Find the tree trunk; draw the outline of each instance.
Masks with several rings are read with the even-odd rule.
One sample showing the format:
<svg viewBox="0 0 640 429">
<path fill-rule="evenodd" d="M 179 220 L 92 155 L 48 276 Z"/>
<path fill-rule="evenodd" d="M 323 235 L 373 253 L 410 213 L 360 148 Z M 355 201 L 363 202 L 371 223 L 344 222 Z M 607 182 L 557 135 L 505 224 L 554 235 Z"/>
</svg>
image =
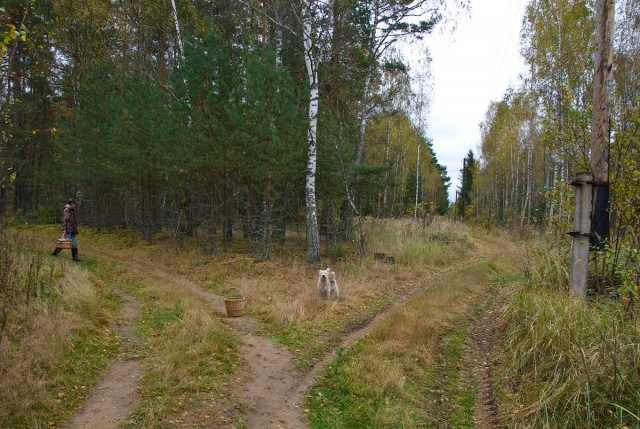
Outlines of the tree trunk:
<svg viewBox="0 0 640 429">
<path fill-rule="evenodd" d="M 217 254 L 217 249 L 216 212 L 215 207 L 216 197 L 216 190 L 213 171 L 212 172 L 210 168 L 209 173 L 209 202 L 210 206 L 209 208 L 210 214 L 209 237 L 209 250 L 211 254 Z"/>
<path fill-rule="evenodd" d="M 420 154 L 421 150 L 420 139 L 418 138 L 417 156 L 416 161 L 416 185 L 415 194 L 414 215 L 414 219 L 417 219 L 418 195 L 419 197 L 419 184 L 420 162 Z"/>
<path fill-rule="evenodd" d="M 263 211 L 263 231 L 264 251 L 263 255 L 264 259 L 269 259 L 271 254 L 272 241 L 273 237 L 272 200 L 271 202 L 271 173 L 269 170 L 265 185 L 265 191 Z"/>
<path fill-rule="evenodd" d="M 175 26 L 178 45 L 178 47 L 180 51 L 180 58 L 183 62 L 184 60 L 184 51 L 181 33 L 175 2 L 175 0 L 171 0 L 172 10 Z"/>
<path fill-rule="evenodd" d="M 310 95 L 308 117 L 309 122 L 308 133 L 308 148 L 307 163 L 306 188 L 306 224 L 307 246 L 307 259 L 311 262 L 320 262 L 320 243 L 317 216 L 316 193 L 315 182 L 317 155 L 317 127 L 319 94 L 317 74 L 317 61 L 313 52 L 311 20 L 311 10 L 312 0 L 307 0 L 304 4 L 303 40 L 304 44 L 305 62 L 310 88 Z"/>
<path fill-rule="evenodd" d="M 595 185 L 595 192 L 592 211 L 592 245 L 599 247 L 609 239 L 609 147 L 610 141 L 611 93 L 613 85 L 612 71 L 613 57 L 613 27 L 615 10 L 614 5 L 614 0 L 596 0 L 596 49 L 594 57 L 594 93 L 592 127 L 591 167 L 593 171 Z"/>
<path fill-rule="evenodd" d="M 378 217 L 386 217 L 388 214 L 387 206 L 388 192 L 389 167 L 390 153 L 391 127 L 391 115 L 389 115 L 388 118 L 386 139 L 385 154 L 385 162 L 386 168 L 384 178 L 384 186 L 382 202 L 382 209 Z"/>
</svg>

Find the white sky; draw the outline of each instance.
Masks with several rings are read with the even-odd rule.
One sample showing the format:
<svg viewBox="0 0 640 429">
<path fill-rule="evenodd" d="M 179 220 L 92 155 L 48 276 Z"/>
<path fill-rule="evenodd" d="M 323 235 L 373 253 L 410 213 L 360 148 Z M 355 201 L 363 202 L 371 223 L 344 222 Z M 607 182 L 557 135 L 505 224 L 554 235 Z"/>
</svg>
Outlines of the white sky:
<svg viewBox="0 0 640 429">
<path fill-rule="evenodd" d="M 425 37 L 424 42 L 428 45 L 431 54 L 434 88 L 428 120 L 427 136 L 433 139 L 433 147 L 440 164 L 445 165 L 450 178 L 449 199 L 454 201 L 456 190 L 460 184 L 458 179 L 464 158 L 471 148 L 477 159 L 480 142 L 479 124 L 483 119 L 490 102 L 501 100 L 508 86 L 516 86 L 518 74 L 525 68 L 520 53 L 520 32 L 522 20 L 527 1 L 523 0 L 471 0 L 471 13 L 460 18 L 455 32 L 442 32 Z"/>
</svg>

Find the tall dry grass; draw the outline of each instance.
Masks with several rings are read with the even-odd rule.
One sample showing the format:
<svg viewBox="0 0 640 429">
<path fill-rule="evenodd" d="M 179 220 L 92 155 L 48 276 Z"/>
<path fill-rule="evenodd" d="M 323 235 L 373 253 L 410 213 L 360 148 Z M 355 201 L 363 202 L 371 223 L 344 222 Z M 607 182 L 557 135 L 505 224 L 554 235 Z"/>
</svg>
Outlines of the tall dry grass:
<svg viewBox="0 0 640 429">
<path fill-rule="evenodd" d="M 533 274 L 527 287 L 515 294 L 506 312 L 509 329 L 505 346 L 508 362 L 504 375 L 507 390 L 505 412 L 511 427 L 554 427 L 607 428 L 640 427 L 640 320 L 631 313 L 624 310 L 620 302 L 605 298 L 585 302 L 571 298 L 567 291 L 567 271 L 566 258 L 561 250 L 551 247 L 547 251 L 539 250 L 532 269 Z"/>
<path fill-rule="evenodd" d="M 472 245 L 470 228 L 464 224 L 442 217 L 434 217 L 430 223 L 426 223 L 421 220 L 407 219 L 368 219 L 367 224 L 367 246 L 370 253 L 382 253 L 394 257 L 396 262 L 414 269 L 419 269 L 424 266 L 435 267 L 441 267 L 450 263 L 463 251 L 469 251 Z"/>
<path fill-rule="evenodd" d="M 104 329 L 117 303 L 96 291 L 94 279 L 86 272 L 34 251 L 20 237 L 4 235 L 1 246 L 2 270 L 14 273 L 3 286 L 3 303 L 6 320 L 0 341 L 0 427 L 46 427 L 52 424 L 60 424 L 78 405 L 90 390 L 113 349 L 113 337 Z M 10 301 L 5 300 L 7 293 L 12 297 Z"/>
<path fill-rule="evenodd" d="M 533 241 L 533 245 L 527 247 L 526 260 L 527 270 L 530 280 L 530 285 L 537 289 L 544 289 L 550 291 L 568 291 L 570 283 L 570 244 L 559 241 L 548 241 L 543 239 L 539 241 Z"/>
</svg>

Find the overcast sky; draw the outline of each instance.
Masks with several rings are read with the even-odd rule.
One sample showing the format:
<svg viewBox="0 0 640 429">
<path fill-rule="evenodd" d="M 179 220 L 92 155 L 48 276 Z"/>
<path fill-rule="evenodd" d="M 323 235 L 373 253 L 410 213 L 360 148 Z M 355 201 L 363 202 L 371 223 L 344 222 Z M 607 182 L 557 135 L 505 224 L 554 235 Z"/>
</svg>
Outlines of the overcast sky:
<svg viewBox="0 0 640 429">
<path fill-rule="evenodd" d="M 452 184 L 449 189 L 450 202 L 454 200 L 464 157 L 471 148 L 477 158 L 480 141 L 479 124 L 483 119 L 490 102 L 501 100 L 508 86 L 516 84 L 518 75 L 525 68 L 520 53 L 519 35 L 523 16 L 527 1 L 523 0 L 471 0 L 472 8 L 469 15 L 461 18 L 454 33 L 433 34 L 425 38 L 432 57 L 433 93 L 428 121 L 427 135 L 433 139 L 433 145 L 439 163 L 446 166 Z"/>
</svg>

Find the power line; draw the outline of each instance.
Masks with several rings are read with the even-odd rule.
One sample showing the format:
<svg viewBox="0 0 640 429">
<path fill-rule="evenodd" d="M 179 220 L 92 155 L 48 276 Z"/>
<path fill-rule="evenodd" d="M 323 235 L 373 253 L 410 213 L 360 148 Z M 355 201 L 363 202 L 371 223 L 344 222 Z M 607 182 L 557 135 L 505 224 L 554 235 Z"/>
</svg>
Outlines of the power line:
<svg viewBox="0 0 640 429">
<path fill-rule="evenodd" d="M 514 34 L 516 27 L 517 22 L 521 19 L 521 14 L 520 14 L 524 0 L 520 0 L 520 2 L 516 11 L 516 19 L 512 19 L 512 25 L 510 34 L 506 44 L 502 58 L 497 76 L 499 79 L 502 75 L 507 54 L 509 49 L 508 49 L 511 44 L 512 39 L 513 41 Z"/>
<path fill-rule="evenodd" d="M 502 29 L 500 37 L 500 41 L 501 43 L 500 48 L 504 48 L 502 49 L 496 49 L 494 58 L 493 62 L 493 66 L 492 75 L 495 75 L 496 69 L 496 65 L 500 56 L 500 54 L 503 50 L 506 51 L 507 49 L 508 44 L 504 44 L 504 46 L 502 43 L 505 39 L 505 34 L 507 27 L 508 26 L 502 26 Z M 511 12 L 511 8 L 514 2 L 510 1 L 509 2 L 509 6 L 507 11 L 506 18 L 510 17 Z"/>
</svg>

